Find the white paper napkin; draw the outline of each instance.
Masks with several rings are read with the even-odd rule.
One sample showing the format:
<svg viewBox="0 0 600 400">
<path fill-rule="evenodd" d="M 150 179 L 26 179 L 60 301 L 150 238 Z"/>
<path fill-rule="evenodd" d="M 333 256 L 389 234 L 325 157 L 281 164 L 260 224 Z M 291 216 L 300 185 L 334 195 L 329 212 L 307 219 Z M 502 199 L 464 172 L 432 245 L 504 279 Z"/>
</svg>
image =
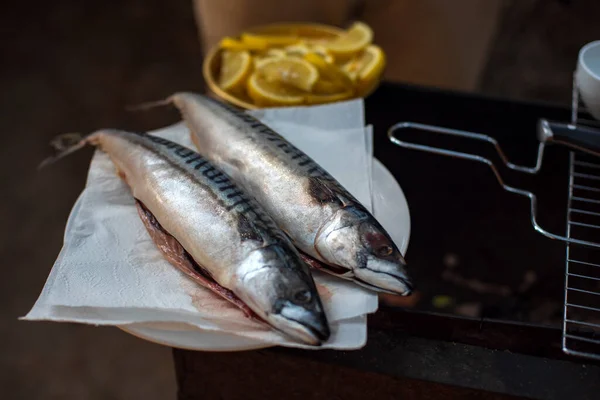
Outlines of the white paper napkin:
<svg viewBox="0 0 600 400">
<path fill-rule="evenodd" d="M 364 107 L 364 103 L 362 99 L 355 99 L 347 101 L 321 105 L 317 106 L 306 106 L 275 108 L 266 108 L 248 111 L 248 113 L 258 118 L 264 123 L 269 124 L 281 122 L 289 122 L 305 126 L 309 126 L 324 131 L 351 129 L 361 128 L 365 126 Z"/>
<path fill-rule="evenodd" d="M 119 325 L 147 323 L 185 324 L 204 331 L 224 332 L 267 343 L 293 347 L 306 347 L 290 340 L 283 335 L 245 318 L 239 309 L 209 291 L 193 283 L 164 259 L 152 241 L 138 216 L 129 188 L 114 174 L 114 167 L 106 154 L 96 151 L 92 160 L 85 189 L 73 208 L 65 233 L 64 245 L 37 302 L 24 319 L 66 321 L 102 325 Z M 362 122 L 362 101 L 307 108 L 261 110 L 259 117 L 320 163 L 366 206 L 371 209 L 370 172 L 372 141 L 370 130 L 355 125 Z M 352 349 L 361 347 L 366 341 L 366 314 L 376 311 L 378 304 L 376 295 L 353 284 L 315 271 L 315 277 L 332 330 L 332 337 L 322 348 Z M 182 122 L 172 127 L 150 132 L 193 148 L 188 131 Z M 301 125 L 309 121 L 312 125 Z"/>
</svg>

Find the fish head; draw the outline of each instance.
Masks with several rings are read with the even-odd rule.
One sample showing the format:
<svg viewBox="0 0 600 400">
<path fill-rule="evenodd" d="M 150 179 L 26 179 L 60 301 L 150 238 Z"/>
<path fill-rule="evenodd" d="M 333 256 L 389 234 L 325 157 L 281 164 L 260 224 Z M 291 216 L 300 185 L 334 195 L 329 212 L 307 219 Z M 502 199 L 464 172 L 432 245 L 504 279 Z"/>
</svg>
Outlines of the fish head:
<svg viewBox="0 0 600 400">
<path fill-rule="evenodd" d="M 333 273 L 339 276 L 352 279 L 361 285 L 377 291 L 386 292 L 406 296 L 411 294 L 413 289 L 412 281 L 406 269 L 405 259 L 389 235 L 371 214 L 359 207 L 350 205 L 337 210 L 333 216 L 322 226 L 317 235 L 315 242 L 315 248 L 325 262 L 336 267 Z"/>
<path fill-rule="evenodd" d="M 271 245 L 254 251 L 245 259 L 236 283 L 237 290 L 236 294 L 263 319 L 277 329 L 294 338 L 310 345 L 319 345 L 330 337 L 329 325 L 314 281 L 306 265 L 295 252 L 277 245 Z"/>
</svg>

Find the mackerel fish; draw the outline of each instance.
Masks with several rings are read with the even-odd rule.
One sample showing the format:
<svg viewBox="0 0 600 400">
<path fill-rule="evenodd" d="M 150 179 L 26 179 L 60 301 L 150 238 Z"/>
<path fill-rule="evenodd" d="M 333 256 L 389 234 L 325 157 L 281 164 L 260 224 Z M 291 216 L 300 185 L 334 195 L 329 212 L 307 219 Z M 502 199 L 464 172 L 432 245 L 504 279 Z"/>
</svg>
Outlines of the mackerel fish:
<svg viewBox="0 0 600 400">
<path fill-rule="evenodd" d="M 238 306 L 248 315 L 258 319 L 293 339 L 309 345 L 319 345 L 330 337 L 330 328 L 316 287 L 308 267 L 290 241 L 258 203 L 208 160 L 193 150 L 163 138 L 147 134 L 115 130 L 99 130 L 87 136 L 60 136 L 53 142 L 59 153 L 42 164 L 52 162 L 87 145 L 96 146 L 109 155 L 119 175 L 130 187 L 143 223 L 161 252 L 171 263 L 197 282 L 207 287 Z"/>
<path fill-rule="evenodd" d="M 388 233 L 369 211 L 336 180 L 310 157 L 273 130 L 252 116 L 232 106 L 200 94 L 181 92 L 171 96 L 159 104 L 174 104 L 179 110 L 191 133 L 192 139 L 199 153 L 226 173 L 250 195 L 258 201 L 310 262 L 315 267 L 373 290 L 401 295 L 410 295 L 413 289 L 412 281 L 407 272 L 405 259 Z"/>
</svg>

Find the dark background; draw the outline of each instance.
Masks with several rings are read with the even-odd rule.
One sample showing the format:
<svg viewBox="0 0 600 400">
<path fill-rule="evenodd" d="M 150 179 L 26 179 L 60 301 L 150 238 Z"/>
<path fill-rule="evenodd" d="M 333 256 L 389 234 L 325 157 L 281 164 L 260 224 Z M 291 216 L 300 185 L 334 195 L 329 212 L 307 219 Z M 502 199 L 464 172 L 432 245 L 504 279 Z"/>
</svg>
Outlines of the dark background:
<svg viewBox="0 0 600 400">
<path fill-rule="evenodd" d="M 3 5 L 0 16 L 0 116 L 2 179 L 1 243 L 4 274 L 0 284 L 0 338 L 2 345 L 2 363 L 0 367 L 0 392 L 3 398 L 68 398 L 87 399 L 138 398 L 153 399 L 172 398 L 175 386 L 170 349 L 133 338 L 115 328 L 100 328 L 71 324 L 24 322 L 16 319 L 26 314 L 36 300 L 61 246 L 64 227 L 70 208 L 83 187 L 91 150 L 81 152 L 47 170 L 36 172 L 36 165 L 48 154 L 47 142 L 56 134 L 73 131 L 86 132 L 103 127 L 118 127 L 126 129 L 154 129 L 179 120 L 174 112 L 164 110 L 148 113 L 131 113 L 124 110 L 127 105 L 160 98 L 179 90 L 199 91 L 203 89 L 201 52 L 190 1 L 124 0 L 118 2 L 58 0 L 42 2 L 15 2 Z M 578 50 L 585 43 L 600 38 L 600 2 L 593 0 L 567 1 L 508 1 L 478 91 L 484 94 L 514 99 L 570 104 L 571 78 Z"/>
</svg>

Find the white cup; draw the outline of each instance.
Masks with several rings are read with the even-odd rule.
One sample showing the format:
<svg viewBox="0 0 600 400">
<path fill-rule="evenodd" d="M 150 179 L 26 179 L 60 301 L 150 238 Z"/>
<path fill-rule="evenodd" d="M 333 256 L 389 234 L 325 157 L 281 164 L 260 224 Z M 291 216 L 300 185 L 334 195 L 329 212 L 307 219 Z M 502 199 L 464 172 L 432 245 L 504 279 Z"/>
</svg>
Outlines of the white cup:
<svg viewBox="0 0 600 400">
<path fill-rule="evenodd" d="M 581 99 L 589 112 L 595 119 L 600 120 L 600 40 L 589 43 L 582 47 L 579 52 L 577 66 L 575 74 L 575 81 L 578 88 Z"/>
</svg>

